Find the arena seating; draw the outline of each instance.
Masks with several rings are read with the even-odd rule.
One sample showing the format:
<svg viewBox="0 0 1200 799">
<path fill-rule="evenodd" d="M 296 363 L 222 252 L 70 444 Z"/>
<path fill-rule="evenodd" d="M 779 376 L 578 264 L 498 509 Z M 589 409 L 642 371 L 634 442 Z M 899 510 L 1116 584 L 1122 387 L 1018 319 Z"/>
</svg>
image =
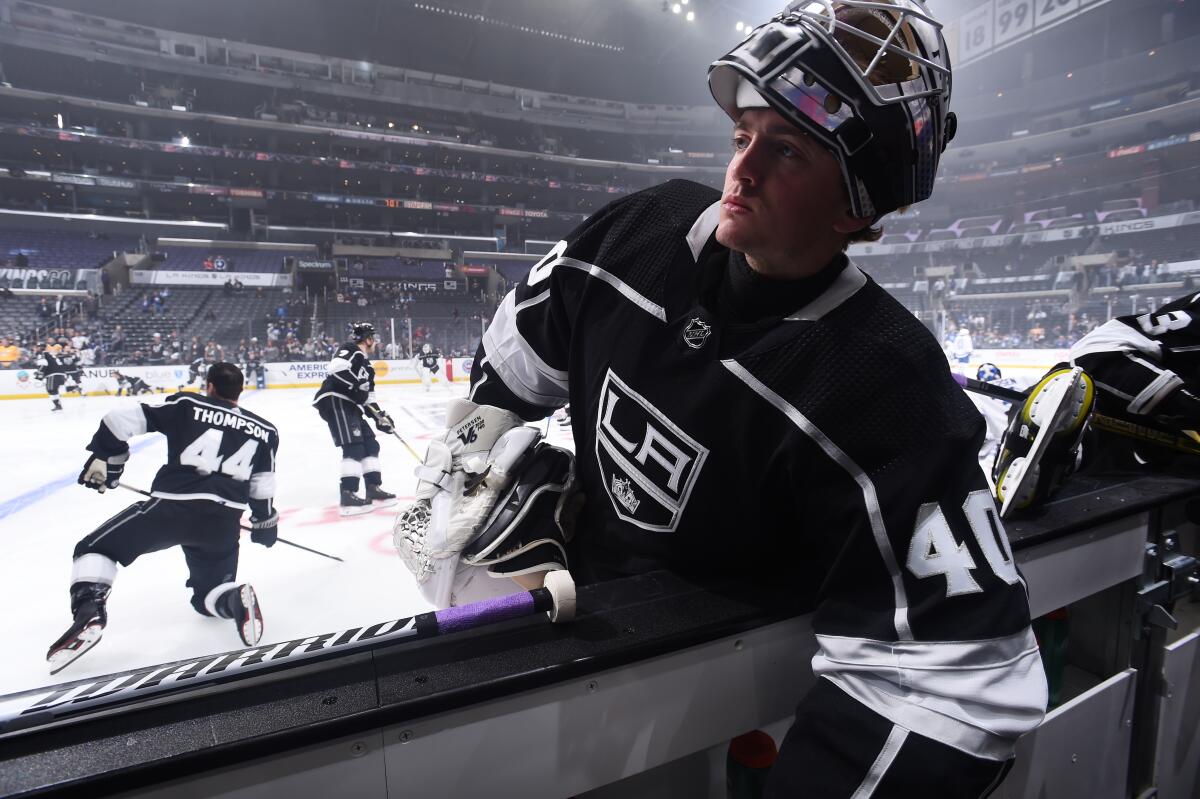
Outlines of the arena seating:
<svg viewBox="0 0 1200 799">
<path fill-rule="evenodd" d="M 29 229 L 0 229 L 0 260 L 7 260 L 11 266 L 15 266 L 18 254 L 23 254 L 28 260 L 28 267 L 39 269 L 69 269 L 94 268 L 110 260 L 116 252 L 136 251 L 138 239 L 132 236 L 103 234 L 93 235 L 76 231 Z M 50 288 L 74 289 L 74 286 L 57 285 Z"/>
</svg>

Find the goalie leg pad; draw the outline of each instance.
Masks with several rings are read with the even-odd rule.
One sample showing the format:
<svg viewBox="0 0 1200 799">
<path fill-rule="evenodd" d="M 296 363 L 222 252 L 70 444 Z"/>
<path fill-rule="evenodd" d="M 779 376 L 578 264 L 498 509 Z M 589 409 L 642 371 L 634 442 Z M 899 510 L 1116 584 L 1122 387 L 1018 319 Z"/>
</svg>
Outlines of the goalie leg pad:
<svg viewBox="0 0 1200 799">
<path fill-rule="evenodd" d="M 496 504 L 477 537 L 463 551 L 462 560 L 469 565 L 487 566 L 494 576 L 512 576 L 567 567 L 566 542 L 560 515 L 574 484 L 574 457 L 569 451 L 542 443 L 521 464 L 506 491 Z"/>
</svg>

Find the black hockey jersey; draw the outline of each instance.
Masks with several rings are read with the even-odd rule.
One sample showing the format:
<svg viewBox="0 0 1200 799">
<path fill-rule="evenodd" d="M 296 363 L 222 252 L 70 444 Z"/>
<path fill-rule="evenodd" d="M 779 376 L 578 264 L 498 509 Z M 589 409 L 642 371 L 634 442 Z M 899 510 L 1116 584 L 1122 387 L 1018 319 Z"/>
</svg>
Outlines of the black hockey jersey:
<svg viewBox="0 0 1200 799">
<path fill-rule="evenodd" d="M 1200 292 L 1174 300 L 1151 313 L 1117 317 L 1091 331 L 1070 348 L 1071 364 L 1081 366 L 1093 376 L 1100 390 L 1099 399 L 1102 404 L 1113 403 L 1118 409 L 1137 414 L 1157 414 L 1196 417 L 1200 392 Z"/>
<path fill-rule="evenodd" d="M 439 369 L 439 357 L 437 353 L 420 353 L 416 356 L 419 366 L 432 373 L 437 373 Z"/>
<path fill-rule="evenodd" d="M 70 369 L 69 365 L 64 362 L 64 356 L 60 353 L 55 353 L 48 350 L 43 350 L 37 357 L 36 362 L 38 371 L 44 376 L 55 374 L 66 374 Z"/>
<path fill-rule="evenodd" d="M 162 364 L 166 362 L 167 358 L 166 349 L 164 344 L 160 342 L 152 342 L 149 346 L 147 352 L 148 354 L 147 359 L 150 364 Z"/>
<path fill-rule="evenodd" d="M 720 193 L 694 183 L 675 180 L 616 201 L 591 217 L 535 265 L 499 307 L 474 362 L 471 399 L 515 411 L 532 422 L 569 401 L 579 477 L 588 500 L 571 545 L 571 570 L 582 582 L 664 568 L 692 576 L 722 575 L 787 584 L 812 608 L 820 650 L 813 669 L 886 719 L 986 759 L 1009 758 L 1017 737 L 1040 723 L 1047 702 L 1045 678 L 1030 625 L 1027 596 L 977 457 L 984 422 L 951 378 L 940 346 L 914 316 L 848 260 L 814 299 L 789 313 L 754 323 L 733 323 L 718 313 L 716 289 L 729 269 L 730 253 L 715 240 Z"/>
<path fill-rule="evenodd" d="M 314 406 L 321 399 L 332 396 L 360 405 L 374 401 L 375 379 L 375 371 L 368 356 L 353 342 L 348 342 L 341 345 L 334 354 L 327 368 L 327 375 L 313 399 Z"/>
<path fill-rule="evenodd" d="M 125 406 L 107 413 L 87 448 L 97 456 L 108 458 L 128 451 L 128 438 L 150 432 L 160 432 L 167 437 L 168 459 L 155 476 L 151 490 L 153 497 L 175 500 L 207 500 L 242 511 L 252 506 L 257 518 L 269 517 L 275 490 L 274 467 L 279 438 L 276 428 L 259 416 L 223 399 L 180 392 L 171 396 L 161 405 L 138 404 Z"/>
</svg>

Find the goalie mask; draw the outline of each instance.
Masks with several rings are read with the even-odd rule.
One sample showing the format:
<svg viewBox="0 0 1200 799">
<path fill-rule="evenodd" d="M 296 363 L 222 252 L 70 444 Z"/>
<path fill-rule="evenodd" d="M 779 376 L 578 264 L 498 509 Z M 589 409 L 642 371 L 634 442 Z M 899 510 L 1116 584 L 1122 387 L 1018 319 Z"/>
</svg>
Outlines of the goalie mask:
<svg viewBox="0 0 1200 799">
<path fill-rule="evenodd" d="M 956 118 L 949 111 L 951 68 L 941 26 L 918 0 L 814 0 L 798 3 L 752 31 L 744 41 L 709 67 L 708 82 L 715 100 L 736 123 L 744 107 L 768 106 L 832 151 L 838 161 L 855 216 L 874 220 L 887 213 L 922 200 L 931 195 L 939 158 L 956 131 Z"/>
</svg>

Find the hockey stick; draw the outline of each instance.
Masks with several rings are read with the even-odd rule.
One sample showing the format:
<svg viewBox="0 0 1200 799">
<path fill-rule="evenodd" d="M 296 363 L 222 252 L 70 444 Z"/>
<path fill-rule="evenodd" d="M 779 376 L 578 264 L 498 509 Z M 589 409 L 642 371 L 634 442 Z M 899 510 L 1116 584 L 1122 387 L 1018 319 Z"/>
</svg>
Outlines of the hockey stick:
<svg viewBox="0 0 1200 799">
<path fill-rule="evenodd" d="M 325 553 L 315 549 L 310 548 L 277 536 L 276 540 L 281 543 L 339 562 L 345 562 L 342 558 Z M 153 497 L 150 492 L 135 487 L 123 482 L 118 482 L 119 487 L 147 497 Z M 244 531 L 254 532 L 253 528 L 248 526 L 239 524 L 240 529 Z"/>
<path fill-rule="evenodd" d="M 576 596 L 573 580 L 566 570 L 558 570 L 547 573 L 544 587 L 377 624 L 165 664 L 22 692 L 0 699 L 0 734 L 46 723 L 145 696 L 202 686 L 287 664 L 331 658 L 352 651 L 372 650 L 406 639 L 426 639 L 547 612 L 554 623 L 570 622 L 575 616 Z"/>
<path fill-rule="evenodd" d="M 1142 418 L 1097 413 L 1093 411 L 1090 421 L 1096 428 L 1122 437 L 1157 445 L 1185 454 L 1200 456 L 1200 443 L 1171 429 L 1153 424 Z M 996 399 L 1009 402 L 1024 402 L 1028 393 L 995 385 L 953 373 L 954 380 L 966 390 Z"/>
<path fill-rule="evenodd" d="M 424 461 L 413 448 L 400 436 L 398 432 L 393 429 L 391 432 L 400 442 L 417 461 L 422 462 Z"/>
<path fill-rule="evenodd" d="M 405 440 L 396 430 L 394 424 L 390 433 L 397 438 L 400 442 L 417 461 L 422 462 L 424 460 Z M 377 426 L 379 417 L 369 408 L 363 407 L 369 413 L 375 421 Z"/>
</svg>

